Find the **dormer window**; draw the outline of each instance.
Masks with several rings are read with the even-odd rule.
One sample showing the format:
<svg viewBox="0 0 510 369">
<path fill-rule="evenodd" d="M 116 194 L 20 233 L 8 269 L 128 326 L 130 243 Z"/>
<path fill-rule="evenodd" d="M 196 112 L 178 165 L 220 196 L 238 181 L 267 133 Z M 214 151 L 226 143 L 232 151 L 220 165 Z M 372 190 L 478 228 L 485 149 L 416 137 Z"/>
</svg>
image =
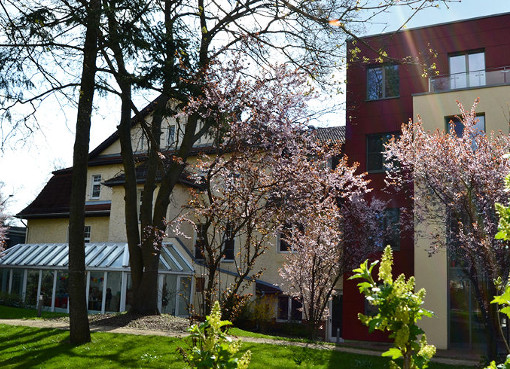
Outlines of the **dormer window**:
<svg viewBox="0 0 510 369">
<path fill-rule="evenodd" d="M 92 176 L 91 187 L 91 199 L 97 199 L 100 197 L 101 185 L 101 175 L 94 175 Z"/>
</svg>

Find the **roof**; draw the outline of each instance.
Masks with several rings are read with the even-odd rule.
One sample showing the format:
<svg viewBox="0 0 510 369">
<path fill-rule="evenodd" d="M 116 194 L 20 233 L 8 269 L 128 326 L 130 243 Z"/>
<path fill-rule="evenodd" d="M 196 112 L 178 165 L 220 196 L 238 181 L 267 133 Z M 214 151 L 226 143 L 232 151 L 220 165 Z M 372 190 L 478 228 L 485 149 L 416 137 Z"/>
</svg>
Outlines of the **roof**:
<svg viewBox="0 0 510 369">
<path fill-rule="evenodd" d="M 14 267 L 38 269 L 68 269 L 69 257 L 69 248 L 68 243 L 44 243 L 42 244 L 18 244 L 0 254 L 0 268 L 5 267 Z M 87 270 L 108 270 L 129 271 L 129 253 L 127 243 L 85 243 L 85 265 Z M 161 252 L 159 270 L 161 272 L 184 274 L 193 274 L 193 268 L 180 251 L 173 243 L 168 243 L 163 245 Z"/>
<path fill-rule="evenodd" d="M 70 209 L 70 200 L 72 184 L 72 175 L 71 171 L 60 171 L 54 174 L 33 202 L 15 216 L 23 219 L 38 218 L 45 218 L 50 217 L 54 218 L 63 217 L 68 217 Z M 85 216 L 108 216 L 110 213 L 111 201 L 97 201 L 95 202 L 87 202 L 85 205 Z"/>
<path fill-rule="evenodd" d="M 315 128 L 315 133 L 321 142 L 336 142 L 345 143 L 345 126 L 337 126 L 333 127 L 323 127 Z"/>
<path fill-rule="evenodd" d="M 179 183 L 193 188 L 202 189 L 204 186 L 198 183 L 192 178 L 190 173 L 184 170 L 179 177 Z M 146 176 L 148 168 L 147 167 L 147 161 L 137 166 L 135 170 L 136 182 L 140 184 L 140 183 L 144 183 Z M 110 187 L 119 185 L 123 185 L 125 180 L 125 173 L 120 173 L 120 174 L 104 182 L 103 184 Z M 158 168 L 156 175 L 156 180 L 157 182 L 161 181 L 161 170 Z"/>
<path fill-rule="evenodd" d="M 164 103 L 169 100 L 162 95 L 160 95 L 150 103 L 146 106 L 133 117 L 131 121 L 132 126 L 136 125 L 140 120 L 145 118 L 149 114 L 150 114 L 159 103 Z M 100 153 L 112 144 L 119 138 L 119 134 L 118 130 L 117 130 L 105 140 L 89 153 L 89 160 L 96 158 Z"/>
</svg>

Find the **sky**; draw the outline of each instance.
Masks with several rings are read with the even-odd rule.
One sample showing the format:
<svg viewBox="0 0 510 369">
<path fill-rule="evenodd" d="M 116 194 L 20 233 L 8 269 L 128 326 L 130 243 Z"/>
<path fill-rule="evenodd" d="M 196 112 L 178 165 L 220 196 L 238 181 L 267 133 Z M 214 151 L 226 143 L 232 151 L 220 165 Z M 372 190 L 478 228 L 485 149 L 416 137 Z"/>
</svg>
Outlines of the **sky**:
<svg viewBox="0 0 510 369">
<path fill-rule="evenodd" d="M 42 128 L 36 132 L 24 143 L 15 143 L 12 148 L 0 153 L 0 182 L 4 183 L 0 191 L 5 202 L 7 214 L 13 215 L 17 213 L 33 201 L 49 179 L 53 170 L 59 169 L 71 166 L 74 140 L 74 126 L 76 118 L 74 110 L 62 112 L 55 101 L 49 101 L 39 110 L 38 119 Z M 448 7 L 443 5 L 439 8 L 432 8 L 423 10 L 407 23 L 406 27 L 411 28 L 484 16 L 506 12 L 510 12 L 510 0 L 463 0 L 459 2 L 448 3 Z M 94 148 L 116 130 L 118 118 L 115 113 L 120 108 L 115 101 L 103 101 L 94 115 L 91 131 L 90 150 Z M 378 16 L 372 24 L 367 25 L 364 35 L 369 35 L 396 30 L 407 20 L 411 13 L 409 9 L 402 7 L 396 7 L 389 13 Z M 324 120 L 325 125 L 342 122 L 343 110 L 337 112 L 338 118 L 331 115 Z M 15 224 L 20 225 L 19 220 Z"/>
</svg>

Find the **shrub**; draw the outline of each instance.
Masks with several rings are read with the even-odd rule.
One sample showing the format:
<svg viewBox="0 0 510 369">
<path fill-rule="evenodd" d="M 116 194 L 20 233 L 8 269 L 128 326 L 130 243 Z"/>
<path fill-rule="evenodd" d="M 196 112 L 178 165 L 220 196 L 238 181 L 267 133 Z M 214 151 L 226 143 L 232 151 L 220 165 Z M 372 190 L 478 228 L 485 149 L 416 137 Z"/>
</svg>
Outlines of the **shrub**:
<svg viewBox="0 0 510 369">
<path fill-rule="evenodd" d="M 365 296 L 369 303 L 378 308 L 378 313 L 374 316 L 359 315 L 360 321 L 369 327 L 369 331 L 379 330 L 391 332 L 389 337 L 394 339 L 394 346 L 382 354 L 382 356 L 390 356 L 393 360 L 403 357 L 403 369 L 422 369 L 428 367 L 428 363 L 437 349 L 432 345 L 428 345 L 424 332 L 416 323 L 424 316 L 432 317 L 432 312 L 422 308 L 426 291 L 422 289 L 415 294 L 414 290 L 415 284 L 413 276 L 407 282 L 403 274 L 393 281 L 392 268 L 393 261 L 391 247 L 387 246 L 384 251 L 379 269 L 379 280 L 375 281 L 372 276 L 372 271 L 378 261 L 372 262 L 369 267 L 367 259 L 358 269 L 354 270 L 355 274 L 349 279 L 364 279 L 365 281 L 358 283 L 359 290 Z M 401 368 L 395 362 L 391 361 L 391 368 Z"/>
<path fill-rule="evenodd" d="M 189 330 L 192 340 L 192 347 L 187 349 L 179 348 L 179 351 L 183 357 L 185 362 L 192 368 L 210 368 L 214 369 L 227 368 L 234 368 L 243 369 L 248 368 L 251 356 L 251 351 L 246 351 L 242 356 L 239 352 L 241 345 L 241 341 L 234 341 L 227 336 L 222 328 L 232 324 L 230 321 L 221 321 L 221 312 L 219 303 L 215 301 L 211 314 L 207 316 L 205 322 L 193 325 Z"/>
</svg>

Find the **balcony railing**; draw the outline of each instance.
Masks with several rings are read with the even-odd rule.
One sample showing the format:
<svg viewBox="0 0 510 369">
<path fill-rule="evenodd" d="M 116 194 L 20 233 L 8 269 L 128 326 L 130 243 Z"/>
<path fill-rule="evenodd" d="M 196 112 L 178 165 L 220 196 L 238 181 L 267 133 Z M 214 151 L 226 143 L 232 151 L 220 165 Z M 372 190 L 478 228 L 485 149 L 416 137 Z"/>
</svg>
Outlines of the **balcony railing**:
<svg viewBox="0 0 510 369">
<path fill-rule="evenodd" d="M 506 67 L 460 73 L 433 77 L 429 78 L 429 92 L 441 92 L 468 88 L 472 88 L 497 85 L 510 84 L 510 66 L 504 66 Z"/>
</svg>

